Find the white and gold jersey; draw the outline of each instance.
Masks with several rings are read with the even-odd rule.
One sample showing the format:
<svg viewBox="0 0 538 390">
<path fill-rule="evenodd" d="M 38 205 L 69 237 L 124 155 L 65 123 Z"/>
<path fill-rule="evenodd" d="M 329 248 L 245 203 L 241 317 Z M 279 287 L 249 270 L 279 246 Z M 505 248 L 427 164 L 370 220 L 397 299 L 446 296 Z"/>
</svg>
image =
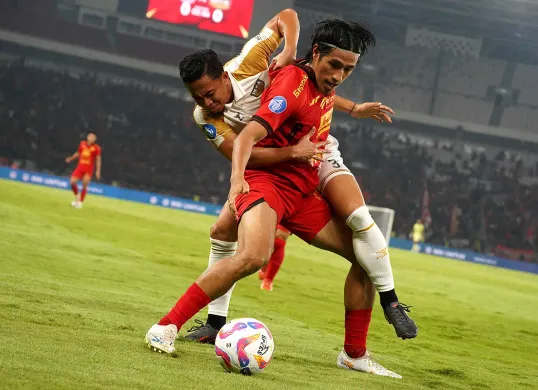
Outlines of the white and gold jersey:
<svg viewBox="0 0 538 390">
<path fill-rule="evenodd" d="M 207 138 L 217 149 L 232 132 L 239 134 L 260 106 L 260 98 L 264 90 L 269 84 L 268 70 L 270 57 L 278 47 L 282 40 L 279 34 L 268 28 L 264 28 L 261 32 L 246 43 L 239 55 L 228 62 L 224 67 L 230 78 L 233 90 L 234 100 L 225 106 L 224 112 L 215 114 L 196 105 L 193 115 L 196 123 L 205 134 Z"/>
</svg>

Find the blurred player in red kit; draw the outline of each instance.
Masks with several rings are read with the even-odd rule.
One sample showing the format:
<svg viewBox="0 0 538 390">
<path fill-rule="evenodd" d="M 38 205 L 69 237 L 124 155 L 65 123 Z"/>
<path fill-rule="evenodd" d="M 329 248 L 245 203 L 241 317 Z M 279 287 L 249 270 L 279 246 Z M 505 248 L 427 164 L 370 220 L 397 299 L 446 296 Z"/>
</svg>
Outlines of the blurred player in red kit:
<svg viewBox="0 0 538 390">
<path fill-rule="evenodd" d="M 281 225 L 278 225 L 275 235 L 274 250 L 268 262 L 258 273 L 259 279 L 263 281 L 260 287 L 262 290 L 271 291 L 273 290 L 273 282 L 283 262 L 285 255 L 285 248 L 288 238 L 291 234 L 291 232 Z"/>
<path fill-rule="evenodd" d="M 75 195 L 75 199 L 71 204 L 72 206 L 80 209 L 87 193 L 87 189 L 95 170 L 95 176 L 98 181 L 101 177 L 101 166 L 102 162 L 101 157 L 101 147 L 96 143 L 97 137 L 94 132 L 89 132 L 87 135 L 86 140 L 80 142 L 77 152 L 65 159 L 66 163 L 70 163 L 74 160 L 78 158 L 78 163 L 70 178 L 70 183 L 72 190 Z M 82 190 L 79 194 L 77 183 L 82 179 Z"/>
</svg>

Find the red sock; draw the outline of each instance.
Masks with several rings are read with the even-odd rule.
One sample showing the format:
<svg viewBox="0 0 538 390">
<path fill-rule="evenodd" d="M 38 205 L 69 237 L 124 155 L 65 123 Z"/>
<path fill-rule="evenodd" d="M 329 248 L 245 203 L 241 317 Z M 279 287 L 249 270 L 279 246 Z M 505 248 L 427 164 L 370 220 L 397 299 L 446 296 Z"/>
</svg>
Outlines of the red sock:
<svg viewBox="0 0 538 390">
<path fill-rule="evenodd" d="M 178 301 L 168 314 L 159 321 L 158 325 L 166 325 L 173 324 L 177 326 L 178 330 L 191 318 L 197 313 L 211 302 L 211 300 L 203 290 L 194 282 L 185 293 Z"/>
<path fill-rule="evenodd" d="M 360 309 L 358 310 L 346 310 L 345 319 L 345 335 L 344 350 L 350 358 L 358 358 L 364 355 L 366 351 L 366 343 L 368 331 L 372 313 L 372 309 Z"/>
<path fill-rule="evenodd" d="M 280 238 L 276 238 L 274 245 L 274 250 L 270 259 L 268 263 L 267 268 L 265 274 L 264 280 L 268 281 L 273 282 L 274 279 L 280 268 L 282 264 L 284 259 L 285 251 L 286 240 Z"/>
<path fill-rule="evenodd" d="M 75 196 L 78 195 L 78 187 L 76 183 L 72 183 L 74 184 L 71 184 L 71 187 L 73 192 Z"/>
<path fill-rule="evenodd" d="M 87 188 L 83 188 L 81 192 L 81 196 L 80 198 L 81 202 L 83 202 L 85 198 L 87 192 Z"/>
</svg>

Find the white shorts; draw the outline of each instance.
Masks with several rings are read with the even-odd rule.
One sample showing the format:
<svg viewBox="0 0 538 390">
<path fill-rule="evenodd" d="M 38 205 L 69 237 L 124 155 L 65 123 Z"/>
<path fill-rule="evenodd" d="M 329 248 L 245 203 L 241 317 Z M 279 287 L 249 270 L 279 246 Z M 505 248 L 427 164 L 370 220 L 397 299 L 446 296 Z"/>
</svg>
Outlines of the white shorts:
<svg viewBox="0 0 538 390">
<path fill-rule="evenodd" d="M 322 194 L 327 183 L 333 178 L 340 175 L 353 175 L 344 163 L 340 151 L 338 150 L 339 144 L 336 138 L 330 135 L 329 134 L 328 139 L 330 143 L 326 148 L 330 151 L 325 156 L 324 160 L 318 168 L 319 184 L 318 189 Z"/>
</svg>

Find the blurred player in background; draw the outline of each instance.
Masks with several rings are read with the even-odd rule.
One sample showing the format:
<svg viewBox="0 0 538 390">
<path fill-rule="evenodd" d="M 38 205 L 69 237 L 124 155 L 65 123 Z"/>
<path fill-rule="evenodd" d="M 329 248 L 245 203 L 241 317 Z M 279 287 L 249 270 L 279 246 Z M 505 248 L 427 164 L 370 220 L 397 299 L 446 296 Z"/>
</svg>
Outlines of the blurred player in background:
<svg viewBox="0 0 538 390">
<path fill-rule="evenodd" d="M 291 234 L 290 231 L 285 228 L 281 225 L 278 225 L 275 237 L 274 250 L 266 266 L 265 266 L 258 272 L 259 278 L 262 282 L 260 287 L 262 290 L 271 291 L 273 290 L 273 282 L 283 262 L 285 255 L 285 247 L 288 239 Z"/>
<path fill-rule="evenodd" d="M 78 158 L 78 163 L 70 178 L 70 184 L 76 199 L 70 205 L 80 209 L 85 199 L 87 193 L 87 189 L 95 170 L 95 176 L 98 181 L 101 177 L 101 168 L 102 164 L 101 155 L 101 147 L 96 143 L 97 137 L 94 132 L 89 132 L 85 141 L 80 142 L 77 152 L 65 159 L 66 163 L 70 163 L 74 160 Z M 78 181 L 82 181 L 82 189 L 80 194 L 78 188 Z"/>
<path fill-rule="evenodd" d="M 420 243 L 424 242 L 424 237 L 425 227 L 421 219 L 417 219 L 416 223 L 413 226 L 412 231 L 410 234 L 411 240 L 412 238 L 413 244 L 412 251 L 416 252 L 420 252 Z"/>
</svg>

